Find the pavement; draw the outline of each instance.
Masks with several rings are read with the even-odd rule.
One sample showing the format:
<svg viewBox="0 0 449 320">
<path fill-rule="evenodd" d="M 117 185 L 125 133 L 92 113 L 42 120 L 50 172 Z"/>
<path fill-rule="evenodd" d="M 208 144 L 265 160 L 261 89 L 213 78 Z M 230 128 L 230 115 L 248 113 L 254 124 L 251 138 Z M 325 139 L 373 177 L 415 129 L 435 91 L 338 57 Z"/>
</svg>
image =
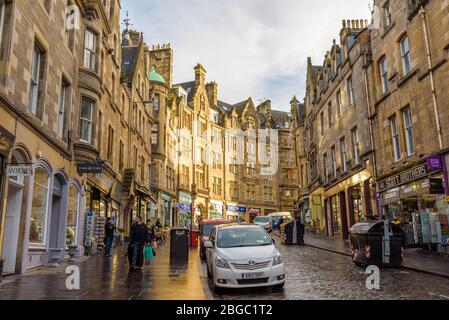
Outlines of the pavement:
<svg viewBox="0 0 449 320">
<path fill-rule="evenodd" d="M 423 253 L 415 249 L 406 249 L 404 252 L 403 268 L 409 270 L 420 272 L 442 277 L 449 279 L 449 256 L 444 256 L 428 253 Z M 305 234 L 305 241 L 306 245 L 317 248 L 340 254 L 347 256 L 352 257 L 352 250 L 349 241 L 344 241 L 340 236 L 332 237 L 321 237 Z"/>
<path fill-rule="evenodd" d="M 129 272 L 129 265 L 125 257 L 126 247 L 114 248 L 112 257 L 97 256 L 85 257 L 77 260 L 75 264 L 80 269 L 80 290 L 70 292 L 66 287 L 65 283 L 68 276 L 65 272 L 67 265 L 66 263 L 55 269 L 43 267 L 32 271 L 24 275 L 5 277 L 0 285 L 0 300 L 134 300 L 203 300 L 211 298 L 210 293 L 204 283 L 205 277 L 201 278 L 199 270 L 202 266 L 198 258 L 198 253 L 195 248 L 190 251 L 188 263 L 170 264 L 168 244 L 156 249 L 157 256 L 139 272 Z"/>
<path fill-rule="evenodd" d="M 353 264 L 351 259 L 345 255 L 308 246 L 283 246 L 278 239 L 276 243 L 284 259 L 286 270 L 286 283 L 284 289 L 276 290 L 272 288 L 233 290 L 225 290 L 219 294 L 212 293 L 210 283 L 207 279 L 205 262 L 200 260 L 197 249 L 191 249 L 188 262 L 175 265 L 170 264 L 168 244 L 157 249 L 157 257 L 140 272 L 129 273 L 129 266 L 125 259 L 125 248 L 115 248 L 113 257 L 109 258 L 101 256 L 83 257 L 74 264 L 79 267 L 81 288 L 77 291 L 69 291 L 65 286 L 66 279 L 65 264 L 56 269 L 42 268 L 32 271 L 25 275 L 6 277 L 0 287 L 0 300 L 349 300 L 390 300 L 394 299 L 407 300 L 449 300 L 449 280 L 415 271 L 400 269 L 391 269 L 381 270 L 380 279 L 380 290 L 369 290 L 366 286 L 367 275 L 364 269 Z"/>
</svg>

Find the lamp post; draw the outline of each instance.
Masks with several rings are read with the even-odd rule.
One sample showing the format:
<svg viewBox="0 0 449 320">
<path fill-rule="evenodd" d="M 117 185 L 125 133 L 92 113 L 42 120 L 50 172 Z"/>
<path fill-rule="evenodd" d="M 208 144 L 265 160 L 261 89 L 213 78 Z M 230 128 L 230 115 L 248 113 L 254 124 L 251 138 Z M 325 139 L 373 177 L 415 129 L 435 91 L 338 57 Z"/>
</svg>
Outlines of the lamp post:
<svg viewBox="0 0 449 320">
<path fill-rule="evenodd" d="M 191 212 L 191 218 L 190 231 L 193 231 L 194 215 L 195 213 L 196 215 L 195 204 L 194 205 L 197 192 L 196 191 L 196 184 L 192 184 L 191 189 L 192 187 L 192 195 Z"/>
</svg>

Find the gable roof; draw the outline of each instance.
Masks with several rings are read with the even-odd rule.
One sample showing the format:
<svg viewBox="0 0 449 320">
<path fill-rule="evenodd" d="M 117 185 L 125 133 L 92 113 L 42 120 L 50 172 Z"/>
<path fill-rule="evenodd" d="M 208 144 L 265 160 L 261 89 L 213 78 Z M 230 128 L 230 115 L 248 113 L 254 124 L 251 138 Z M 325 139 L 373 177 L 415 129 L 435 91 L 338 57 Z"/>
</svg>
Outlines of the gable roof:
<svg viewBox="0 0 449 320">
<path fill-rule="evenodd" d="M 272 120 L 275 125 L 275 128 L 286 128 L 285 123 L 291 121 L 291 114 L 288 112 L 279 111 L 275 110 L 272 110 L 271 113 Z"/>
<path fill-rule="evenodd" d="M 122 56 L 121 73 L 121 77 L 125 78 L 128 82 L 132 81 L 137 64 L 140 50 L 140 46 L 135 46 L 133 47 L 122 47 Z"/>
<path fill-rule="evenodd" d="M 179 86 L 186 90 L 188 96 L 187 98 L 188 102 L 190 102 L 194 99 L 193 98 L 195 91 L 195 81 L 191 81 L 189 82 L 181 83 L 173 85 L 174 86 Z"/>
</svg>

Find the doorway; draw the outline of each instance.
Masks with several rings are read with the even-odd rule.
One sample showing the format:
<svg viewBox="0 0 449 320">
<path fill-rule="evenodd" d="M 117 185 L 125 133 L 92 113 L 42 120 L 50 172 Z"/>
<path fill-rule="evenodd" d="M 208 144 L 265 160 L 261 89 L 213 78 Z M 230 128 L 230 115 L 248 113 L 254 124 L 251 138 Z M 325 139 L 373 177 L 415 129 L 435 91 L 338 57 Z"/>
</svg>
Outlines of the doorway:
<svg viewBox="0 0 449 320">
<path fill-rule="evenodd" d="M 15 273 L 18 248 L 19 232 L 20 222 L 22 207 L 22 202 L 24 186 L 10 178 L 8 189 L 9 189 L 6 207 L 6 213 L 4 229 L 3 253 L 2 258 L 4 262 L 3 274 L 13 274 Z"/>
<path fill-rule="evenodd" d="M 60 234 L 67 229 L 62 227 L 65 222 L 64 220 L 65 216 L 64 213 L 66 212 L 65 208 L 66 204 L 63 200 L 63 197 L 65 185 L 59 176 L 55 176 L 53 185 L 52 200 L 51 219 L 49 249 L 64 249 L 64 243 L 66 242 L 60 239 L 65 239 L 65 235 Z"/>
</svg>

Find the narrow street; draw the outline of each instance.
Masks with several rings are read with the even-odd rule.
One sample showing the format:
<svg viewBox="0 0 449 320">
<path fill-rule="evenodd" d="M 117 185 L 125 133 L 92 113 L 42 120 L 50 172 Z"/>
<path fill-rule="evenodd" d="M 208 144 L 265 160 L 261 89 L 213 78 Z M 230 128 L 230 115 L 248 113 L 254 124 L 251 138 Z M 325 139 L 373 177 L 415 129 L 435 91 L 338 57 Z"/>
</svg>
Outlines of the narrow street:
<svg viewBox="0 0 449 320">
<path fill-rule="evenodd" d="M 142 272 L 129 273 L 124 248 L 116 249 L 113 258 L 105 258 L 101 256 L 95 256 L 88 259 L 83 258 L 76 264 L 80 267 L 81 290 L 72 292 L 65 289 L 65 266 L 55 269 L 43 268 L 23 276 L 6 277 L 0 285 L 0 299 L 34 299 L 57 300 L 61 299 L 90 300 L 157 300 L 176 300 L 180 299 L 191 300 L 217 299 L 222 300 L 269 300 L 316 299 L 320 300 L 337 299 L 372 300 L 377 299 L 389 300 L 394 299 L 426 299 L 449 300 L 449 280 L 415 272 L 393 269 L 381 270 L 381 291 L 367 290 L 365 286 L 366 277 L 365 270 L 354 265 L 349 257 L 306 246 L 298 247 L 279 246 L 286 264 L 287 280 L 284 290 L 274 291 L 273 289 L 227 290 L 219 295 L 211 293 L 205 272 L 205 263 L 201 262 L 195 249 L 191 250 L 189 264 L 173 266 L 169 262 L 169 246 L 165 245 L 157 251 L 157 257 Z"/>
</svg>

